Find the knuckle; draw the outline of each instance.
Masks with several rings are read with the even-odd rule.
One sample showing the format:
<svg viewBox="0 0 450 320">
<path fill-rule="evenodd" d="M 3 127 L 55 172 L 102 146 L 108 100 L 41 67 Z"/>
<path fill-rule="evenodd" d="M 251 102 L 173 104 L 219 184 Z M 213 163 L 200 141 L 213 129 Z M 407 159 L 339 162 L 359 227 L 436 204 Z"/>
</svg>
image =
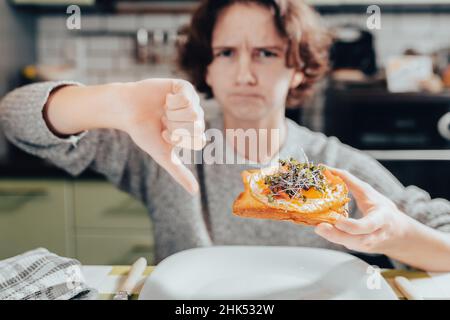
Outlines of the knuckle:
<svg viewBox="0 0 450 320">
<path fill-rule="evenodd" d="M 180 79 L 178 80 L 180 85 L 180 86 L 190 88 L 188 89 L 193 89 L 193 88 L 192 84 L 188 81 L 184 79 Z"/>
<path fill-rule="evenodd" d="M 187 81 L 183 79 L 175 79 L 172 83 L 174 93 L 182 91 L 182 89 L 188 86 L 188 81 Z"/>
</svg>

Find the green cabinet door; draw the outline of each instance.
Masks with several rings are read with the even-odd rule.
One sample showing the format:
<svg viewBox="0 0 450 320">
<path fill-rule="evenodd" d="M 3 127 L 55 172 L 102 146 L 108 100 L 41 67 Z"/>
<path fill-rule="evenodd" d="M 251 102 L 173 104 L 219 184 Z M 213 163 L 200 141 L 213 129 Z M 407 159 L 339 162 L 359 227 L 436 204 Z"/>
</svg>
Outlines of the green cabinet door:
<svg viewBox="0 0 450 320">
<path fill-rule="evenodd" d="M 104 181 L 75 181 L 74 186 L 74 219 L 76 234 L 75 238 L 76 256 L 83 264 L 96 265 L 131 264 L 141 256 L 145 257 L 149 263 L 153 263 L 153 226 L 147 209 L 143 204 L 126 193 L 119 190 L 111 183 Z"/>
<path fill-rule="evenodd" d="M 43 247 L 59 255 L 69 256 L 73 253 L 70 244 L 71 230 L 69 222 L 72 190 L 71 192 L 71 184 L 62 180 L 51 181 L 45 180 L 15 180 L 0 179 L 0 259 L 8 258 L 38 247 Z"/>
</svg>

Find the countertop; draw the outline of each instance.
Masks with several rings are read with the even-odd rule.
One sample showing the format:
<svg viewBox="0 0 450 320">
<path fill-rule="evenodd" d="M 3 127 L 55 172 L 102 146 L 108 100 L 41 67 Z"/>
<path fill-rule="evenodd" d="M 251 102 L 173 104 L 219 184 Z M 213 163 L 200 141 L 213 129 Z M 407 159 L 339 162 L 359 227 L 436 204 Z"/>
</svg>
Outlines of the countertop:
<svg viewBox="0 0 450 320">
<path fill-rule="evenodd" d="M 71 175 L 47 161 L 26 153 L 9 144 L 8 147 L 8 158 L 0 158 L 0 177 L 7 178 L 72 178 Z M 412 161 L 429 160 L 443 160 L 450 161 L 450 149 L 444 150 L 366 150 L 364 151 L 380 161 L 387 160 L 408 160 Z M 104 179 L 101 175 L 92 171 L 88 170 L 77 177 L 83 179 Z"/>
<path fill-rule="evenodd" d="M 0 177 L 5 178 L 73 178 L 70 174 L 52 164 L 48 161 L 37 157 L 20 150 L 16 147 L 9 143 L 7 143 L 7 157 L 0 158 Z M 85 179 L 105 179 L 101 175 L 90 170 L 88 170 L 76 178 Z"/>
</svg>

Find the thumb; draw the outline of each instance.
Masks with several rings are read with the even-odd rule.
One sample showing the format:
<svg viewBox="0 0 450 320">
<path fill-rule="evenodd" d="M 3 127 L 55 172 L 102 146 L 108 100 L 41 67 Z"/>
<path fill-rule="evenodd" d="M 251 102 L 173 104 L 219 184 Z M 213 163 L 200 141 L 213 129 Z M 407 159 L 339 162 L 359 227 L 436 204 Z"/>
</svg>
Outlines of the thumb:
<svg viewBox="0 0 450 320">
<path fill-rule="evenodd" d="M 327 169 L 333 174 L 341 178 L 345 183 L 354 196 L 356 201 L 369 198 L 370 199 L 376 197 L 378 193 L 371 185 L 364 181 L 358 178 L 349 172 L 345 170 L 337 169 L 326 166 Z"/>
<path fill-rule="evenodd" d="M 161 140 L 162 141 L 155 144 L 157 145 L 152 144 L 151 146 L 149 142 L 140 143 L 140 147 L 149 154 L 151 154 L 152 158 L 172 176 L 176 182 L 180 184 L 183 188 L 191 194 L 194 195 L 198 194 L 199 186 L 197 180 L 193 174 L 182 162 L 176 155 L 173 151 L 174 146 Z M 159 152 L 155 152 L 156 149 Z"/>
<path fill-rule="evenodd" d="M 380 199 L 380 195 L 371 185 L 364 181 L 359 179 L 348 171 L 334 168 L 327 167 L 333 174 L 341 178 L 347 186 L 349 190 L 353 195 L 357 205 L 364 215 L 368 214 L 369 212 L 373 210 Z"/>
<path fill-rule="evenodd" d="M 198 183 L 195 177 L 191 171 L 186 167 L 173 151 L 174 147 L 166 143 L 162 151 L 154 160 L 158 162 L 184 189 L 193 195 L 197 194 L 199 189 Z"/>
</svg>

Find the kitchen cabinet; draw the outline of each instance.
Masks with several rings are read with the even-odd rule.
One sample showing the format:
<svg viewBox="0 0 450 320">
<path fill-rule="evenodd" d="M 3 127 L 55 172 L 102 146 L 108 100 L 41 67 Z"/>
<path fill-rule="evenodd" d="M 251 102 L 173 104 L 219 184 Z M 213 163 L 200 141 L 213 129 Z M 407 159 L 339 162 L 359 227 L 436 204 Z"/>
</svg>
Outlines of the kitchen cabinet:
<svg viewBox="0 0 450 320">
<path fill-rule="evenodd" d="M 77 258 L 84 264 L 131 264 L 140 256 L 145 256 L 150 263 L 153 259 L 153 249 L 152 226 L 147 210 L 144 205 L 127 194 L 119 190 L 109 183 L 101 181 L 75 181 L 74 186 L 74 211 L 76 235 L 75 241 Z"/>
<path fill-rule="evenodd" d="M 76 258 L 84 264 L 129 264 L 141 256 L 146 257 L 150 264 L 153 260 L 153 229 L 147 210 L 140 202 L 103 180 L 89 180 L 65 178 L 56 179 L 21 179 L 9 178 L 0 180 L 0 259 L 4 259 L 38 247 L 44 247 L 59 255 Z"/>
<path fill-rule="evenodd" d="M 151 238 L 151 233 L 147 230 L 102 230 L 95 233 L 90 233 L 86 234 L 83 232 L 77 233 L 76 241 L 77 247 L 77 257 L 83 265 L 129 265 L 142 256 L 146 258 L 148 263 L 152 264 L 154 260 L 153 247 L 153 242 Z"/>
<path fill-rule="evenodd" d="M 126 193 L 119 190 L 111 184 L 101 181 L 76 181 L 74 184 L 74 197 L 75 223 L 77 228 L 93 229 L 96 228 L 115 228 L 128 229 L 132 228 L 146 230 L 151 230 L 151 224 L 148 218 L 147 209 L 139 202 Z"/>
<path fill-rule="evenodd" d="M 72 231 L 70 227 L 70 207 L 71 189 L 69 182 L 62 180 L 49 181 L 35 180 L 0 180 L 0 260 L 40 247 L 44 247 L 59 255 L 70 256 L 74 253 L 71 244 Z"/>
</svg>

